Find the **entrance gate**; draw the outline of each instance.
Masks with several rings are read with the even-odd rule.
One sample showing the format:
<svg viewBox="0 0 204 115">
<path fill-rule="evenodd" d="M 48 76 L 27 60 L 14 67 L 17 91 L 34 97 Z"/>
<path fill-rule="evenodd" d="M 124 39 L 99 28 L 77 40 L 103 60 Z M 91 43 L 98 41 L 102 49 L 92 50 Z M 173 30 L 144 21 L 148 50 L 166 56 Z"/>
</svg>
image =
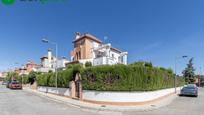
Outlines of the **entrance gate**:
<svg viewBox="0 0 204 115">
<path fill-rule="evenodd" d="M 70 83 L 70 97 L 76 99 L 80 99 L 81 101 L 82 97 L 82 88 L 81 81 L 81 77 L 79 73 L 77 73 L 74 79 L 74 81 L 73 79 Z"/>
</svg>

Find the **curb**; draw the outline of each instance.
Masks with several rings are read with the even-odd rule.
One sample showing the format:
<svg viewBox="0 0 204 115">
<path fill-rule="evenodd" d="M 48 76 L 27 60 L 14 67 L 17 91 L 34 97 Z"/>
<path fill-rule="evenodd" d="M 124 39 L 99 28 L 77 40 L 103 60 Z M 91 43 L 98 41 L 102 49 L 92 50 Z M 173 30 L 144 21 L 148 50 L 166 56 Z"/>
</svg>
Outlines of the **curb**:
<svg viewBox="0 0 204 115">
<path fill-rule="evenodd" d="M 42 97 L 45 97 L 51 100 L 66 104 L 66 105 L 73 106 L 73 107 L 87 110 L 100 111 L 106 111 L 117 112 L 134 111 L 140 112 L 147 111 L 151 111 L 156 109 L 160 109 L 158 108 L 163 107 L 170 104 L 177 96 L 176 94 L 172 94 L 164 98 L 153 103 L 145 104 L 145 105 L 127 106 L 118 106 L 110 105 L 98 104 L 90 103 L 85 101 L 81 101 L 69 98 L 70 97 L 61 96 L 53 94 L 48 93 L 40 92 L 39 91 L 28 88 L 23 88 L 24 91 L 30 92 L 38 95 Z"/>
</svg>

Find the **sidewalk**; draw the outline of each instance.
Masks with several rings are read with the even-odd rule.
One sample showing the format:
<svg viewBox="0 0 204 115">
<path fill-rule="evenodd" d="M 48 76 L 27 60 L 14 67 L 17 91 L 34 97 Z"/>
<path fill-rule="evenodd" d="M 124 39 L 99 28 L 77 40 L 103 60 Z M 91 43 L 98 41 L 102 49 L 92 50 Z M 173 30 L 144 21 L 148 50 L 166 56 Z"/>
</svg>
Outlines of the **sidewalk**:
<svg viewBox="0 0 204 115">
<path fill-rule="evenodd" d="M 145 105 L 127 106 L 121 106 L 103 105 L 90 103 L 82 101 L 72 99 L 68 97 L 55 95 L 54 94 L 50 94 L 31 89 L 27 87 L 26 87 L 22 89 L 25 91 L 27 91 L 36 94 L 40 96 L 48 98 L 52 100 L 60 102 L 65 104 L 71 106 L 78 108 L 91 110 L 104 111 L 113 111 L 117 112 L 132 111 L 149 111 L 154 110 L 167 105 L 171 103 L 177 96 L 176 94 L 173 94 L 165 98 L 160 100 L 153 103 L 145 104 Z"/>
</svg>

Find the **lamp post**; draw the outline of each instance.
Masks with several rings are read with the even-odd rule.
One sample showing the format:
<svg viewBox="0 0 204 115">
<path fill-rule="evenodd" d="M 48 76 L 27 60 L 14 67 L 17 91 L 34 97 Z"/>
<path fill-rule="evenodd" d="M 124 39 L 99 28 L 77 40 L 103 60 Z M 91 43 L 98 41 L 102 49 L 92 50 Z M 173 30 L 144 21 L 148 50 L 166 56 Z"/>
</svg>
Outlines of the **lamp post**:
<svg viewBox="0 0 204 115">
<path fill-rule="evenodd" d="M 55 80 L 56 84 L 55 85 L 57 89 L 58 86 L 57 80 L 58 78 L 58 74 L 57 70 L 58 66 L 58 57 L 57 59 L 58 55 L 58 44 L 47 39 L 42 39 L 42 42 L 45 43 L 51 43 L 49 44 L 55 45 L 56 53 L 56 60 L 55 71 L 55 75 L 56 79 Z"/>
<path fill-rule="evenodd" d="M 181 57 L 175 57 L 175 72 L 174 81 L 175 93 L 177 93 L 176 86 L 176 82 L 177 70 L 177 60 L 180 59 L 186 58 L 189 57 L 185 55 Z"/>
</svg>

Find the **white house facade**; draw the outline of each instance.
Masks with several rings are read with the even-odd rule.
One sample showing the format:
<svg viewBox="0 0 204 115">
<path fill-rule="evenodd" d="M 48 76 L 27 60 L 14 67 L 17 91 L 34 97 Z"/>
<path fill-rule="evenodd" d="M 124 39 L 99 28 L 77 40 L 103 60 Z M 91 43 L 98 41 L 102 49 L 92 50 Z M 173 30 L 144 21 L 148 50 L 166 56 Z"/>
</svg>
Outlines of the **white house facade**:
<svg viewBox="0 0 204 115">
<path fill-rule="evenodd" d="M 41 65 L 38 67 L 34 69 L 34 71 L 39 72 L 47 72 L 52 71 L 54 72 L 56 68 L 59 69 L 64 69 L 66 67 L 66 63 L 70 62 L 64 57 L 63 57 L 60 59 L 56 59 L 56 57 L 52 55 L 52 53 L 51 49 L 48 49 L 48 51 L 47 55 L 46 55 L 42 57 L 41 58 Z"/>
<path fill-rule="evenodd" d="M 75 63 L 73 62 L 85 64 L 87 62 L 91 62 L 93 66 L 101 65 L 105 65 L 122 64 L 127 64 L 127 58 L 128 52 L 124 52 L 111 46 L 111 44 L 110 43 L 106 44 L 105 45 L 102 41 L 95 37 L 89 34 L 85 34 L 82 36 L 81 37 L 79 32 L 77 32 L 77 34 L 74 41 L 73 40 L 74 47 L 73 51 L 71 53 L 71 58 L 72 62 L 69 63 Z"/>
</svg>

